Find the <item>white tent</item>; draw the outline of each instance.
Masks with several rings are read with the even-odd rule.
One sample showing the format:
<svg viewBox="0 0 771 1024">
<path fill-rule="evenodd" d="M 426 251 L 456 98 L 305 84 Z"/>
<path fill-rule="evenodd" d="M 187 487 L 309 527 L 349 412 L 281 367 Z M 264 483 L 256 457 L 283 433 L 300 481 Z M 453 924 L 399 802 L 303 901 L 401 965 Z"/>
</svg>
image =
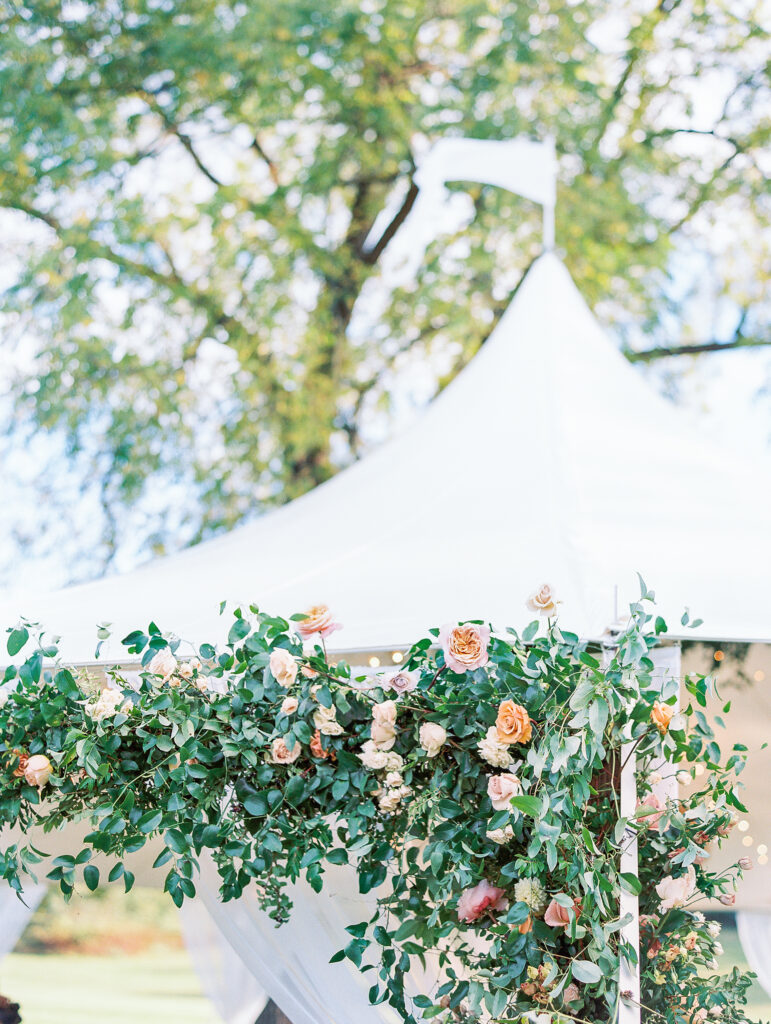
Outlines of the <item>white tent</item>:
<svg viewBox="0 0 771 1024">
<path fill-rule="evenodd" d="M 771 473 L 767 462 L 752 460 L 703 436 L 681 411 L 656 394 L 601 330 L 558 257 L 547 252 L 534 263 L 501 321 L 479 353 L 413 426 L 309 494 L 230 533 L 131 572 L 24 601 L 0 611 L 0 621 L 9 626 L 22 614 L 63 637 L 63 656 L 77 662 L 93 660 L 96 623 L 112 622 L 113 640 L 103 653 L 120 657 L 119 638 L 150 620 L 194 643 L 221 639 L 230 617 L 218 615 L 222 599 L 287 615 L 319 602 L 329 604 L 345 629 L 332 635 L 333 647 L 349 652 L 403 648 L 441 622 L 483 616 L 498 626 L 523 625 L 532 617 L 523 604 L 528 592 L 546 580 L 559 591 L 565 624 L 587 637 L 601 634 L 620 610 L 638 595 L 637 570 L 655 590 L 673 632 L 729 640 L 771 639 L 767 578 L 771 564 Z M 705 623 L 696 633 L 680 628 L 680 615 L 687 604 Z"/>
</svg>

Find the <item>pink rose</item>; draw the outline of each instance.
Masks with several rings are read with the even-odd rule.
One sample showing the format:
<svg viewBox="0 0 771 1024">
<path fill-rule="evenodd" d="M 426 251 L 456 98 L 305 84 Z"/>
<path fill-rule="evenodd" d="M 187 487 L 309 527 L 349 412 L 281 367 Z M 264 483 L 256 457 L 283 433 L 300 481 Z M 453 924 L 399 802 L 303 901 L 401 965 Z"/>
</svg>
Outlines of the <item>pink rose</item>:
<svg viewBox="0 0 771 1024">
<path fill-rule="evenodd" d="M 573 981 L 563 990 L 563 1002 L 567 1005 L 576 1001 L 580 998 L 580 991 L 577 985 Z"/>
<path fill-rule="evenodd" d="M 270 670 L 277 683 L 283 688 L 289 688 L 294 682 L 296 678 L 298 670 L 298 663 L 288 650 L 284 648 L 276 648 L 270 653 L 269 664 Z"/>
<path fill-rule="evenodd" d="M 508 905 L 504 890 L 491 884 L 484 879 L 475 886 L 465 889 L 459 899 L 457 909 L 459 921 L 466 923 L 472 923 L 488 911 L 504 911 Z"/>
<path fill-rule="evenodd" d="M 548 584 L 542 584 L 538 590 L 531 594 L 526 603 L 529 609 L 544 616 L 552 617 L 556 615 L 558 602 L 555 595 L 552 587 Z"/>
<path fill-rule="evenodd" d="M 659 911 L 663 912 L 676 907 L 682 907 L 694 893 L 696 889 L 696 878 L 693 866 L 689 865 L 684 875 L 678 877 L 666 876 L 661 882 L 656 885 L 656 892 L 660 899 Z"/>
<path fill-rule="evenodd" d="M 660 830 L 659 824 L 665 810 L 665 806 L 656 794 L 652 792 L 645 796 L 645 798 L 637 803 L 637 808 L 654 808 L 654 813 L 645 814 L 640 819 L 646 828 L 650 830 Z"/>
<path fill-rule="evenodd" d="M 446 665 L 453 671 L 463 673 L 485 666 L 488 661 L 488 647 L 490 636 L 490 629 L 486 626 L 468 623 L 456 626 L 445 625 L 440 629 L 439 642 L 443 650 Z"/>
<path fill-rule="evenodd" d="M 508 772 L 492 776 L 488 780 L 488 786 L 487 790 L 493 807 L 496 811 L 511 810 L 510 802 L 512 797 L 521 795 L 523 791 L 521 782 L 516 775 Z"/>
<path fill-rule="evenodd" d="M 305 614 L 304 618 L 297 623 L 297 630 L 305 640 L 317 633 L 322 637 L 326 637 L 336 630 L 342 628 L 341 624 L 334 622 L 330 609 L 325 605 L 312 606 Z"/>
<path fill-rule="evenodd" d="M 26 781 L 30 786 L 34 786 L 41 789 L 46 785 L 52 773 L 52 764 L 45 755 L 37 754 L 29 757 L 24 768 L 24 776 Z"/>
<path fill-rule="evenodd" d="M 555 900 L 552 900 L 549 905 L 544 915 L 544 922 L 551 927 L 561 927 L 566 929 L 570 926 L 571 920 L 571 916 L 569 908 L 563 906 Z M 573 907 L 573 916 L 578 919 L 581 909 L 581 905 L 578 901 L 574 900 Z"/>
<path fill-rule="evenodd" d="M 404 670 L 393 673 L 387 681 L 387 685 L 399 695 L 414 691 L 417 685 L 418 679 L 418 673 Z"/>
</svg>

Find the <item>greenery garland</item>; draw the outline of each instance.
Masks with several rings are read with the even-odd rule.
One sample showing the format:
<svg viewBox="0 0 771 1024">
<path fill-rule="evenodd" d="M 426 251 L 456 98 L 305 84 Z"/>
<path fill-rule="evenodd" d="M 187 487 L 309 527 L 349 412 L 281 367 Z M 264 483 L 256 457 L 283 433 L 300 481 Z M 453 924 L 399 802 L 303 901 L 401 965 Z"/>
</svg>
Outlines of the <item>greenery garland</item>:
<svg viewBox="0 0 771 1024">
<path fill-rule="evenodd" d="M 51 829 L 85 817 L 92 823 L 83 847 L 55 859 L 48 875 L 69 895 L 81 873 L 89 889 L 100 884 L 100 856 L 118 858 L 108 877 L 131 888 L 134 876 L 123 859 L 157 836 L 163 846 L 154 866 L 166 870 L 165 887 L 176 904 L 194 895 L 198 857 L 210 854 L 219 872 L 225 901 L 254 887 L 265 910 L 279 923 L 292 913 L 287 884 L 303 875 L 317 892 L 334 865 L 354 865 L 362 893 L 375 892 L 378 910 L 371 920 L 353 924 L 335 960 L 348 959 L 373 978 L 370 1000 L 390 1002 L 406 1022 L 433 1017 L 454 1020 L 607 1022 L 617 1015 L 619 957 L 635 955 L 620 939 L 619 896 L 623 889 L 639 894 L 642 919 L 642 1013 L 644 1022 L 741 1022 L 750 975 L 716 976 L 717 928 L 692 906 L 704 896 L 730 903 L 745 861 L 722 875 L 709 871 L 709 850 L 730 832 L 742 807 L 737 790 L 745 749 L 737 745 L 724 760 L 703 708 L 715 685 L 708 676 L 684 681 L 690 703 L 677 714 L 678 681 L 655 685 L 650 652 L 667 629 L 644 586 L 626 625 L 603 650 L 560 628 L 553 593 L 545 586 L 528 602 L 541 615 L 522 632 L 496 633 L 480 622 L 428 631 L 391 675 L 357 677 L 349 665 L 328 660 L 324 640 L 337 626 L 324 606 L 288 621 L 257 611 L 237 612 L 224 651 L 205 643 L 184 658 L 182 643 L 153 624 L 124 638 L 128 655 L 142 657 L 139 672 L 107 669 L 108 682 L 57 663 L 57 647 L 26 622 L 8 631 L 4 705 L 0 709 L 0 824 Z M 0 875 L 19 891 L 46 854 L 17 842 L 0 853 Z M 637 760 L 639 804 L 632 820 L 620 816 L 618 785 L 623 745 L 632 743 Z M 417 960 L 430 957 L 442 977 L 431 991 L 408 994 L 407 975 Z M 640 836 L 640 877 L 619 872 L 620 848 L 629 827 Z M 681 788 L 677 798 L 662 799 L 655 789 L 675 770 Z"/>
</svg>

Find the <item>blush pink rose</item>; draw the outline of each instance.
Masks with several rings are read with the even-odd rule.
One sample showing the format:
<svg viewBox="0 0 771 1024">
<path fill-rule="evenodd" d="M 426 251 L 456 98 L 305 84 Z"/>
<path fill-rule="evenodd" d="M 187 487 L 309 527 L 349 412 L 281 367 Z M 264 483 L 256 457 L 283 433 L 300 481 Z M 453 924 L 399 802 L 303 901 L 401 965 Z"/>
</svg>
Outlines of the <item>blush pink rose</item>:
<svg viewBox="0 0 771 1024">
<path fill-rule="evenodd" d="M 463 673 L 485 666 L 488 661 L 488 646 L 490 638 L 490 631 L 488 627 L 470 623 L 454 626 L 446 625 L 441 628 L 438 639 L 443 651 L 446 665 L 453 671 Z"/>
<path fill-rule="evenodd" d="M 648 830 L 660 830 L 660 820 L 664 814 L 665 806 L 656 794 L 652 792 L 645 796 L 644 800 L 638 801 L 637 808 L 654 808 L 654 813 L 645 814 L 640 820 Z"/>
<path fill-rule="evenodd" d="M 570 912 L 568 908 L 564 907 L 555 900 L 552 900 L 549 905 L 544 915 L 544 922 L 551 927 L 561 927 L 567 929 L 570 925 Z M 574 900 L 573 914 L 576 918 L 580 915 L 581 906 L 579 902 Z"/>
<path fill-rule="evenodd" d="M 488 793 L 493 807 L 496 811 L 511 810 L 511 797 L 522 795 L 523 790 L 522 785 L 518 777 L 512 773 L 507 773 L 491 776 L 488 780 Z"/>
<path fill-rule="evenodd" d="M 419 673 L 405 670 L 400 670 L 391 675 L 386 684 L 395 692 L 400 695 L 414 691 L 417 686 Z"/>
<path fill-rule="evenodd" d="M 472 923 L 488 912 L 505 910 L 508 905 L 504 890 L 491 884 L 484 879 L 475 886 L 465 889 L 459 898 L 457 910 L 459 921 L 466 923 Z"/>
<path fill-rule="evenodd" d="M 326 637 L 336 630 L 342 628 L 342 624 L 334 622 L 330 609 L 325 605 L 317 605 L 309 609 L 305 614 L 302 620 L 298 620 L 297 627 L 298 632 L 305 640 L 317 633 L 322 637 Z"/>
</svg>

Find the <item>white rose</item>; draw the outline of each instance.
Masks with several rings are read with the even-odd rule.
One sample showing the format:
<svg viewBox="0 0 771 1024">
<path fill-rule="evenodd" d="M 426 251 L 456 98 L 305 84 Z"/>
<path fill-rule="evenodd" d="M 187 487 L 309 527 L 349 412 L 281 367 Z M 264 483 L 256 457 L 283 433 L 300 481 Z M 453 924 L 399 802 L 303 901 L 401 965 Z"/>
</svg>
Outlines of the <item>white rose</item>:
<svg viewBox="0 0 771 1024">
<path fill-rule="evenodd" d="M 684 786 L 688 785 L 692 782 L 692 777 L 690 772 L 685 770 L 681 770 L 676 773 L 676 779 L 679 785 Z"/>
<path fill-rule="evenodd" d="M 420 745 L 429 757 L 436 757 L 447 740 L 447 732 L 441 725 L 432 722 L 428 722 L 421 725 L 419 732 Z"/>
<path fill-rule="evenodd" d="M 298 670 L 298 665 L 294 657 L 285 648 L 276 648 L 270 653 L 269 664 L 270 670 L 279 685 L 283 688 L 288 688 L 293 684 L 296 678 Z"/>
<path fill-rule="evenodd" d="M 374 704 L 372 708 L 372 716 L 373 722 L 379 725 L 395 725 L 397 714 L 397 706 L 394 700 L 388 700 Z"/>
<path fill-rule="evenodd" d="M 707 930 L 711 937 L 716 938 L 720 935 L 721 931 L 721 925 L 718 921 L 710 920 L 707 925 Z"/>
<path fill-rule="evenodd" d="M 696 889 L 696 878 L 693 866 L 689 865 L 685 874 L 676 878 L 672 876 L 666 876 L 656 886 L 656 891 L 661 900 L 659 908 L 661 912 L 678 907 L 682 907 L 694 893 Z"/>
<path fill-rule="evenodd" d="M 389 750 L 394 746 L 396 735 L 395 728 L 392 724 L 386 723 L 380 724 L 373 721 L 370 732 L 372 741 L 376 747 L 385 751 Z"/>
<path fill-rule="evenodd" d="M 404 758 L 396 752 L 390 751 L 385 754 L 385 761 L 384 766 L 388 771 L 401 772 L 404 767 Z"/>
<path fill-rule="evenodd" d="M 478 744 L 477 749 L 481 757 L 490 764 L 496 767 L 507 768 L 511 764 L 512 758 L 507 745 L 500 743 L 498 736 L 496 726 L 490 726 L 485 737 Z"/>
<path fill-rule="evenodd" d="M 178 673 L 182 679 L 188 680 L 192 678 L 194 671 L 190 663 L 183 663 L 179 665 Z"/>
<path fill-rule="evenodd" d="M 514 831 L 512 825 L 506 825 L 505 827 L 487 831 L 486 834 L 487 838 L 498 845 L 505 845 L 513 839 L 514 835 Z"/>
<path fill-rule="evenodd" d="M 553 617 L 557 612 L 557 606 L 558 602 L 552 588 L 549 584 L 543 584 L 540 588 L 531 595 L 526 602 L 529 609 L 543 616 Z"/>
<path fill-rule="evenodd" d="M 402 796 L 399 789 L 386 789 L 380 796 L 378 802 L 380 811 L 384 813 L 391 813 L 397 810 L 401 802 Z"/>
<path fill-rule="evenodd" d="M 363 746 L 359 755 L 358 755 L 363 765 L 371 770 L 378 771 L 387 767 L 387 760 L 391 755 L 377 748 L 372 740 L 367 740 Z"/>
<path fill-rule="evenodd" d="M 100 721 L 113 716 L 121 709 L 124 702 L 124 696 L 121 691 L 110 688 L 106 688 L 101 691 L 98 699 L 94 704 L 87 706 L 87 710 L 93 720 Z"/>
<path fill-rule="evenodd" d="M 177 667 L 177 662 L 169 647 L 165 647 L 156 652 L 148 664 L 147 671 L 154 675 L 163 677 L 164 681 L 169 679 L 175 671 Z"/>
<path fill-rule="evenodd" d="M 283 700 L 281 707 L 282 714 L 289 715 L 294 714 L 297 710 L 299 703 L 297 697 L 289 696 Z"/>
<path fill-rule="evenodd" d="M 337 720 L 334 706 L 329 708 L 319 705 L 313 715 L 313 723 L 320 733 L 327 736 L 336 736 L 341 735 L 344 731 L 343 727 Z"/>
<path fill-rule="evenodd" d="M 403 777 L 398 771 L 389 771 L 385 778 L 385 782 L 386 786 L 394 788 L 395 787 L 400 787 L 403 782 Z"/>
<path fill-rule="evenodd" d="M 659 784 L 663 781 L 663 775 L 658 771 L 653 771 L 648 774 L 648 783 L 652 786 Z"/>
</svg>

